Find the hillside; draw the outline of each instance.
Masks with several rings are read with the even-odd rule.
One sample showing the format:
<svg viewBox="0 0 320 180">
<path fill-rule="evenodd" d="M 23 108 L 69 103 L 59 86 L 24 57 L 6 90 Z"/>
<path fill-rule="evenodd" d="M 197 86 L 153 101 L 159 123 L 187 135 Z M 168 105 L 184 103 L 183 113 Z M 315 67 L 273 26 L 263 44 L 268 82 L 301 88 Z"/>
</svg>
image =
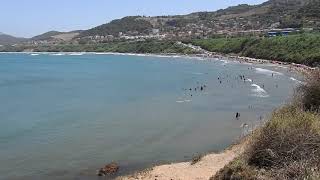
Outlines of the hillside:
<svg viewBox="0 0 320 180">
<path fill-rule="evenodd" d="M 5 34 L 0 32 L 0 45 L 8 45 L 13 44 L 20 43 L 26 40 L 25 38 L 20 38 Z"/>
<path fill-rule="evenodd" d="M 305 27 L 320 28 L 320 10 L 319 1 L 307 0 L 270 0 L 259 5 L 248 5 L 244 4 L 227 8 L 213 12 L 199 12 L 186 15 L 172 16 L 158 16 L 154 17 L 136 16 L 126 17 L 122 19 L 115 20 L 80 33 L 80 37 L 93 36 L 99 35 L 100 36 L 110 35 L 117 36 L 121 32 L 129 35 L 148 34 L 154 29 L 159 29 L 161 33 L 165 33 L 198 32 L 206 34 L 216 34 L 222 31 L 240 31 L 273 28 L 298 28 Z"/>
<path fill-rule="evenodd" d="M 186 43 L 191 43 L 204 49 L 212 52 L 216 52 L 226 54 L 237 54 L 243 56 L 262 59 L 276 60 L 280 61 L 296 63 L 305 64 L 311 66 L 320 66 L 320 34 L 316 33 L 314 34 L 305 34 L 293 35 L 286 37 L 261 38 L 251 37 L 227 38 L 203 39 L 195 40 Z"/>
<path fill-rule="evenodd" d="M 130 16 L 122 19 L 114 20 L 109 23 L 90 29 L 81 33 L 81 36 L 85 36 L 104 35 L 112 35 L 116 36 L 121 32 L 130 32 L 128 31 L 134 32 L 136 31 L 140 33 L 144 33 L 152 28 L 152 24 L 145 20 L 140 19 L 140 16 Z"/>
<path fill-rule="evenodd" d="M 37 41 L 42 41 L 47 40 L 45 41 L 56 40 L 63 40 L 68 41 L 79 35 L 82 31 L 79 30 L 75 31 L 67 32 L 51 31 L 32 37 L 30 40 Z"/>
</svg>

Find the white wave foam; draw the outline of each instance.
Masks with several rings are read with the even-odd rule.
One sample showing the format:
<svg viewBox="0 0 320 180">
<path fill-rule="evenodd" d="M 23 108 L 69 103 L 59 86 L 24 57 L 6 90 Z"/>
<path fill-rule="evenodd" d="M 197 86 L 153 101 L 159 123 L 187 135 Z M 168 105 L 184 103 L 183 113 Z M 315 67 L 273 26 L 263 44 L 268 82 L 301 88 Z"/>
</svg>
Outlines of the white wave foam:
<svg viewBox="0 0 320 180">
<path fill-rule="evenodd" d="M 292 77 L 290 77 L 290 80 L 295 81 L 299 83 L 303 83 L 303 82 Z"/>
<path fill-rule="evenodd" d="M 226 65 L 227 64 L 231 62 L 227 60 L 220 60 L 222 63 L 222 65 Z"/>
<path fill-rule="evenodd" d="M 38 54 L 37 54 L 34 53 L 29 55 L 33 56 L 38 56 L 40 54 Z"/>
<path fill-rule="evenodd" d="M 272 74 L 277 75 L 283 75 L 283 73 L 278 72 L 266 69 L 260 68 L 255 68 L 256 72 L 261 74 L 270 75 L 271 77 Z"/>
<path fill-rule="evenodd" d="M 251 84 L 252 87 L 254 87 L 254 89 L 252 89 L 253 94 L 254 92 L 253 96 L 260 97 L 269 97 L 268 93 L 262 88 L 258 85 L 256 84 Z"/>
<path fill-rule="evenodd" d="M 249 82 L 253 82 L 253 80 L 251 79 L 245 79 L 245 81 Z"/>
<path fill-rule="evenodd" d="M 56 56 L 61 56 L 66 54 L 61 53 L 57 53 L 55 54 L 51 54 L 49 55 Z"/>
<path fill-rule="evenodd" d="M 99 52 L 94 53 L 92 54 L 99 55 L 106 55 L 110 53 Z"/>
<path fill-rule="evenodd" d="M 184 100 L 177 100 L 176 103 L 183 103 L 192 102 L 192 100 L 186 99 Z"/>
<path fill-rule="evenodd" d="M 204 73 L 196 72 L 191 74 L 195 75 L 204 75 Z"/>
<path fill-rule="evenodd" d="M 80 56 L 86 54 L 84 53 L 72 53 L 68 55 L 75 56 Z"/>
<path fill-rule="evenodd" d="M 176 103 L 184 103 L 186 101 L 176 101 Z"/>
</svg>

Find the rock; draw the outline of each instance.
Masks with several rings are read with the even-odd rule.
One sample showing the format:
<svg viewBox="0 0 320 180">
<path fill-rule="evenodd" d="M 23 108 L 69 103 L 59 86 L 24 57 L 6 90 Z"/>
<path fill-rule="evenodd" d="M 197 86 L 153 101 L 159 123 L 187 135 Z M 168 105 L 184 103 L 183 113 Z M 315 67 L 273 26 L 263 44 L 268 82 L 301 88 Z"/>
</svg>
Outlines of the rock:
<svg viewBox="0 0 320 180">
<path fill-rule="evenodd" d="M 104 168 L 100 168 L 97 173 L 98 176 L 103 176 L 112 174 L 116 173 L 119 169 L 119 168 L 118 164 L 113 162 L 114 163 L 112 163 L 105 165 L 105 167 Z"/>
<path fill-rule="evenodd" d="M 102 167 L 99 171 L 98 169 L 97 175 L 100 176 L 105 176 L 106 175 L 104 169 Z"/>
</svg>

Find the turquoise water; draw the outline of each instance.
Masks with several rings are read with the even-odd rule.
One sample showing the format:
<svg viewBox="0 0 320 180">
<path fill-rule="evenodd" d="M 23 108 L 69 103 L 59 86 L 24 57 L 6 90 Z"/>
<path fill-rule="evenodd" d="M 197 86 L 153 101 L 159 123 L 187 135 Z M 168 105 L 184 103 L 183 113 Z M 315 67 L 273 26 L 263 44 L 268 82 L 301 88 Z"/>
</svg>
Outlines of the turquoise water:
<svg viewBox="0 0 320 180">
<path fill-rule="evenodd" d="M 151 57 L 120 55 L 103 55 L 85 54 L 80 56 L 44 54 L 37 55 L 23 54 L 0 54 L 0 179 L 96 179 L 95 170 L 114 160 L 120 164 L 121 174 L 149 167 L 156 163 L 189 160 L 193 154 L 200 152 L 218 151 L 228 146 L 242 134 L 241 123 L 256 124 L 260 121 L 260 116 L 264 117 L 276 107 L 288 100 L 298 82 L 293 79 L 294 75 L 290 73 L 284 68 L 267 65 L 254 65 L 215 60 L 200 61 L 194 58 Z M 239 120 L 235 119 L 235 112 L 240 112 L 241 116 Z M 238 75 L 245 75 L 246 81 L 240 79 Z M 199 90 L 202 85 L 206 86 L 203 91 Z"/>
</svg>

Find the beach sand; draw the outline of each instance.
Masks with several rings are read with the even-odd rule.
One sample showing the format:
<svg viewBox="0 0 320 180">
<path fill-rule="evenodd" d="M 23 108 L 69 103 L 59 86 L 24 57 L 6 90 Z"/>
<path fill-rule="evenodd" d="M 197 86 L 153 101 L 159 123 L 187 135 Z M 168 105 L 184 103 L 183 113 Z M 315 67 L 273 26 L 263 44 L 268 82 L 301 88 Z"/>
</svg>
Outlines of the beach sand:
<svg viewBox="0 0 320 180">
<path fill-rule="evenodd" d="M 207 180 L 214 175 L 221 169 L 235 158 L 239 156 L 243 152 L 246 145 L 245 140 L 239 144 L 234 145 L 224 151 L 220 153 L 214 153 L 205 155 L 200 161 L 193 165 L 189 162 L 175 163 L 166 165 L 162 165 L 154 167 L 152 169 L 141 172 L 128 176 L 118 177 L 117 180 L 177 180 Z"/>
</svg>

